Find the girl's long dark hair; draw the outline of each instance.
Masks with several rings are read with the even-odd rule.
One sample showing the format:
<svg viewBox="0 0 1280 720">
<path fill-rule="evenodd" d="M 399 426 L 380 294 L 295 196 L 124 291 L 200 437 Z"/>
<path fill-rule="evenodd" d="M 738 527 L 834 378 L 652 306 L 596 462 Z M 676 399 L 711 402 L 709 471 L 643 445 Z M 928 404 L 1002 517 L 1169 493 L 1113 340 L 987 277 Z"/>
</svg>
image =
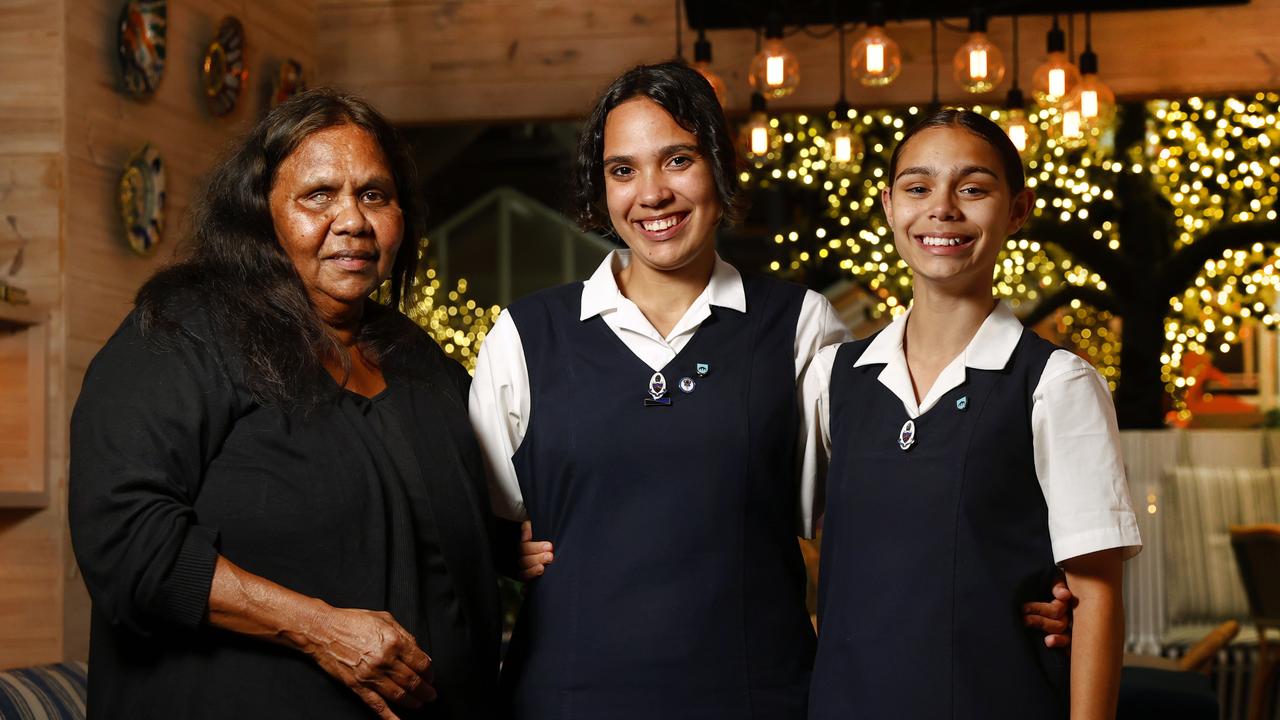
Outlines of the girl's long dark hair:
<svg viewBox="0 0 1280 720">
<path fill-rule="evenodd" d="M 393 174 L 404 221 L 404 235 L 391 269 L 389 293 L 382 293 L 383 309 L 371 303 L 358 339 L 362 354 L 377 364 L 398 344 L 413 339 L 413 325 L 393 310 L 409 300 L 418 257 L 418 239 L 423 233 L 424 211 L 417 199 L 416 171 L 408 148 L 394 127 L 365 100 L 322 88 L 307 91 L 281 104 L 260 121 L 210 172 L 204 194 L 194 200 L 184 258 L 153 276 L 136 295 L 138 321 L 143 334 L 162 343 L 182 330 L 177 320 L 196 302 L 211 321 L 215 332 L 235 349 L 249 393 L 261 403 L 291 404 L 316 397 L 325 357 L 337 357 L 347 368 L 349 361 L 311 304 L 301 280 L 277 239 L 268 198 L 279 166 L 311 133 L 349 123 L 366 131 L 381 148 Z"/>
</svg>

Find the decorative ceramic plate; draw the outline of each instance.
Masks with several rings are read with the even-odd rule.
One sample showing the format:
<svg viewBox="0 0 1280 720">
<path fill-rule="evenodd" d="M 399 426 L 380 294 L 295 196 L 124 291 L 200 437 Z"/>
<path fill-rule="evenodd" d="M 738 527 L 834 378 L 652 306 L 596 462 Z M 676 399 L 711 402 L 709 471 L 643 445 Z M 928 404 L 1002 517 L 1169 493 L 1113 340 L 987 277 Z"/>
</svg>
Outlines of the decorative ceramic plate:
<svg viewBox="0 0 1280 720">
<path fill-rule="evenodd" d="M 213 115 L 221 117 L 226 115 L 234 109 L 249 75 L 244 62 L 244 33 L 241 21 L 229 15 L 220 22 L 215 38 L 210 44 L 205 55 L 202 68 L 202 79 L 208 105 Z"/>
<path fill-rule="evenodd" d="M 274 85 L 270 106 L 275 107 L 291 97 L 306 90 L 306 84 L 301 65 L 293 59 L 285 59 L 280 65 Z"/>
<path fill-rule="evenodd" d="M 165 63 L 167 0 L 129 0 L 120 12 L 117 49 L 125 87 L 130 95 L 137 99 L 145 99 L 153 95 L 161 79 Z"/>
<path fill-rule="evenodd" d="M 165 186 L 164 165 L 156 149 L 148 144 L 131 156 L 125 166 L 120 178 L 118 190 L 118 202 L 127 240 L 132 249 L 142 255 L 149 255 L 161 239 L 164 222 Z"/>
</svg>

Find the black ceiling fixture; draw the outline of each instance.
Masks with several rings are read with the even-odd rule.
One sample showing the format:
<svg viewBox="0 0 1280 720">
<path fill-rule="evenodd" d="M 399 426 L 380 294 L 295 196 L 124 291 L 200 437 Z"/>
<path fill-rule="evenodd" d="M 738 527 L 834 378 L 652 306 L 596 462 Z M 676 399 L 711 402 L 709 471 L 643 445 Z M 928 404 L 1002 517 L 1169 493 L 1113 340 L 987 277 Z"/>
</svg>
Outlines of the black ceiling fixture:
<svg viewBox="0 0 1280 720">
<path fill-rule="evenodd" d="M 864 23 L 870 16 L 873 0 L 855 0 L 834 3 L 829 0 L 684 0 L 689 26 L 711 30 L 757 28 L 766 24 L 770 13 L 778 13 L 784 26 L 831 25 L 839 23 Z M 1073 0 L 999 1 L 972 2 L 949 0 L 908 0 L 903 2 L 886 3 L 886 16 L 889 21 L 920 20 L 967 17 L 975 10 L 982 9 L 989 16 L 1026 16 L 1065 13 L 1132 11 L 1237 5 L 1247 5 L 1249 0 Z"/>
</svg>

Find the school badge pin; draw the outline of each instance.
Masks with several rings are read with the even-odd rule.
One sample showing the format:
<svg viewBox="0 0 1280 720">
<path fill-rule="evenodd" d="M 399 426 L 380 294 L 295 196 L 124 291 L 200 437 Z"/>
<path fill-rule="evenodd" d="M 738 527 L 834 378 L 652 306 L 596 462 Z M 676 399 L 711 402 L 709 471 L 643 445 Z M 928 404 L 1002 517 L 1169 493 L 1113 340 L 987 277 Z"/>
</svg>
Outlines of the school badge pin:
<svg viewBox="0 0 1280 720">
<path fill-rule="evenodd" d="M 906 451 L 912 447 L 916 439 L 916 428 L 913 420 L 908 419 L 903 425 L 899 433 L 898 444 L 901 450 Z"/>
<path fill-rule="evenodd" d="M 671 405 L 671 398 L 664 397 L 667 391 L 667 385 L 665 377 L 661 372 L 656 372 L 651 377 L 648 384 L 648 391 L 649 397 L 644 400 L 645 406 L 667 406 Z"/>
<path fill-rule="evenodd" d="M 957 410 L 964 411 L 967 409 L 968 401 L 967 396 L 963 396 L 956 400 L 956 405 Z"/>
</svg>

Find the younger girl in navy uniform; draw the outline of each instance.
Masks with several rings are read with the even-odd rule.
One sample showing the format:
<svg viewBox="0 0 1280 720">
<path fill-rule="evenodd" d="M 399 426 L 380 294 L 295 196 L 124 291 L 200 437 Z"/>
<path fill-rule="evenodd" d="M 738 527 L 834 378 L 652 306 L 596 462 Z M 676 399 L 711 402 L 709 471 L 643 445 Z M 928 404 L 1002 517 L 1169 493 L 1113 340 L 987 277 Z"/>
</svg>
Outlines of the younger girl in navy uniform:
<svg viewBox="0 0 1280 720">
<path fill-rule="evenodd" d="M 913 306 L 877 335 L 820 351 L 803 383 L 819 395 L 810 424 L 831 453 L 820 573 L 819 644 L 810 697 L 810 718 L 995 719 L 1114 717 L 1122 648 L 1122 561 L 1141 547 L 1119 453 L 1117 424 L 1106 383 L 1088 363 L 1025 330 L 1007 306 L 992 299 L 993 268 L 1007 237 L 1020 229 L 1033 207 L 1017 151 L 998 126 L 978 113 L 945 109 L 923 120 L 896 147 L 882 199 L 898 251 L 913 271 Z M 1045 647 L 1040 633 L 1026 627 L 1021 606 L 1048 593 L 1060 565 L 1076 601 L 1071 658 Z"/>
</svg>

